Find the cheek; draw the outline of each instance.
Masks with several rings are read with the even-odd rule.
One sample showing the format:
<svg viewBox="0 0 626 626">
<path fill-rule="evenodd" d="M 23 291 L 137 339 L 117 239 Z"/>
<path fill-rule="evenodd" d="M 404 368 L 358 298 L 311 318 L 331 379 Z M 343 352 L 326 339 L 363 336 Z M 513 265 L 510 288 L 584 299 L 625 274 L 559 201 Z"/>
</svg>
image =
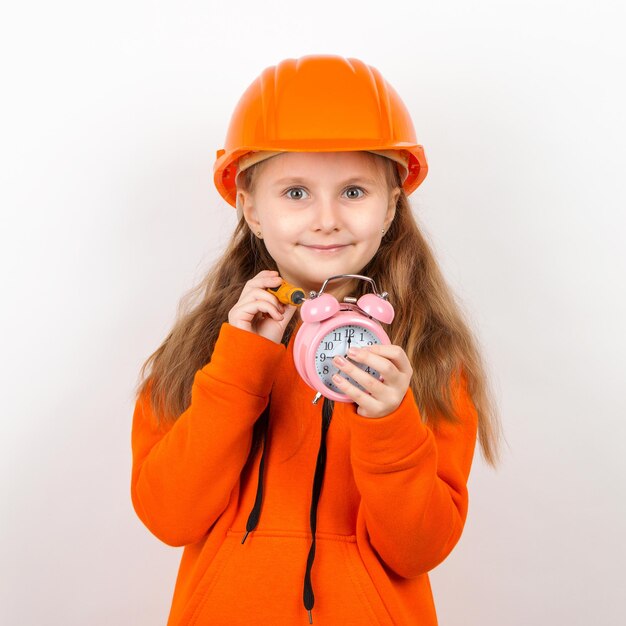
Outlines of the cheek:
<svg viewBox="0 0 626 626">
<path fill-rule="evenodd" d="M 288 241 L 302 232 L 305 225 L 301 219 L 300 220 L 292 214 L 278 213 L 271 218 L 269 229 L 273 237 L 278 240 L 284 241 Z"/>
<path fill-rule="evenodd" d="M 264 238 L 266 241 L 266 246 L 277 249 L 281 247 L 292 245 L 299 242 L 301 238 L 300 236 L 301 230 L 293 219 L 286 219 L 280 216 L 276 216 L 268 225 L 264 234 Z"/>
<path fill-rule="evenodd" d="M 355 226 L 355 233 L 362 241 L 369 241 L 373 243 L 382 238 L 382 220 L 380 221 L 376 219 L 367 219 L 369 220 L 364 220 Z"/>
<path fill-rule="evenodd" d="M 361 252 L 371 260 L 378 250 L 383 236 L 382 233 L 382 226 L 379 226 L 378 222 L 374 221 L 370 223 L 362 225 L 354 235 L 362 242 Z"/>
</svg>

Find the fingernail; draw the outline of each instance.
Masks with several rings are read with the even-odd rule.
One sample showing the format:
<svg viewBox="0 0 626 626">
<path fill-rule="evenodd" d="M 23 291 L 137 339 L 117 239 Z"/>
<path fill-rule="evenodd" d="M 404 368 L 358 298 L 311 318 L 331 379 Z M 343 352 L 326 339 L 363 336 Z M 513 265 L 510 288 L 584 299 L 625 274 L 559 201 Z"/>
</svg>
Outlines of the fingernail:
<svg viewBox="0 0 626 626">
<path fill-rule="evenodd" d="M 358 354 L 358 350 L 354 348 L 350 348 L 348 351 L 348 355 L 351 356 L 355 356 Z"/>
<path fill-rule="evenodd" d="M 336 356 L 334 359 L 335 363 L 342 365 L 346 364 L 346 360 L 340 356 Z"/>
</svg>

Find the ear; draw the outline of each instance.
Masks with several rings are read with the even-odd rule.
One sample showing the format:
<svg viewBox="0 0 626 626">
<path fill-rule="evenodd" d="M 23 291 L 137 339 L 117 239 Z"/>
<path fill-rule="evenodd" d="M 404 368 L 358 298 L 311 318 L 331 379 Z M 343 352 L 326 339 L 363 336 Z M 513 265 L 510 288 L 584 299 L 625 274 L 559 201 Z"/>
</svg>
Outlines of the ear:
<svg viewBox="0 0 626 626">
<path fill-rule="evenodd" d="M 248 191 L 238 190 L 236 198 L 236 205 L 241 209 L 243 216 L 251 230 L 255 233 L 260 230 L 260 224 L 256 209 L 255 209 L 252 195 Z"/>
<path fill-rule="evenodd" d="M 385 218 L 385 229 L 386 231 L 393 220 L 395 216 L 397 202 L 401 192 L 401 188 L 397 187 L 396 186 L 390 195 L 388 207 L 387 212 Z"/>
</svg>

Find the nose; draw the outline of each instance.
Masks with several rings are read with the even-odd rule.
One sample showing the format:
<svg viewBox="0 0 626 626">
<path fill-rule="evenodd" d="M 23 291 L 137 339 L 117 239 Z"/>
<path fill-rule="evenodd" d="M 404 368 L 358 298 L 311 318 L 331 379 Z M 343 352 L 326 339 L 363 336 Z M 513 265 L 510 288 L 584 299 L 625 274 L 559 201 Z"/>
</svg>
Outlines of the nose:
<svg viewBox="0 0 626 626">
<path fill-rule="evenodd" d="M 314 209 L 312 225 L 312 229 L 326 232 L 330 232 L 340 227 L 342 218 L 340 202 L 336 198 L 330 197 L 319 197 Z"/>
</svg>

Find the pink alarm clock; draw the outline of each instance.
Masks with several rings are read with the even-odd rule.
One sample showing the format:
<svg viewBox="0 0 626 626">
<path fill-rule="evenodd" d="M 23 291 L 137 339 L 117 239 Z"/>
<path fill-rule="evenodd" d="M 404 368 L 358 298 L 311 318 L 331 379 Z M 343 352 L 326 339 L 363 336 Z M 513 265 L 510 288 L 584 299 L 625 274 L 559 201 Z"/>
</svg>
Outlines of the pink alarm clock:
<svg viewBox="0 0 626 626">
<path fill-rule="evenodd" d="M 293 355 L 296 368 L 305 383 L 317 392 L 312 402 L 317 403 L 321 396 L 340 402 L 353 402 L 352 398 L 340 392 L 332 380 L 332 376 L 337 373 L 365 392 L 362 386 L 333 365 L 332 361 L 335 356 L 340 355 L 347 359 L 348 348 L 359 348 L 376 344 L 390 345 L 391 341 L 379 322 L 390 324 L 395 314 L 392 306 L 387 300 L 387 292 L 378 294 L 375 282 L 370 278 L 361 275 L 343 274 L 330 277 L 323 284 L 319 292 L 310 291 L 310 298 L 301 305 L 300 314 L 302 322 L 294 341 Z M 344 277 L 361 279 L 370 282 L 374 292 L 365 294 L 359 298 L 347 297 L 340 304 L 333 295 L 323 293 L 328 282 Z M 364 364 L 351 361 L 360 368 L 379 379 L 379 373 Z"/>
</svg>

